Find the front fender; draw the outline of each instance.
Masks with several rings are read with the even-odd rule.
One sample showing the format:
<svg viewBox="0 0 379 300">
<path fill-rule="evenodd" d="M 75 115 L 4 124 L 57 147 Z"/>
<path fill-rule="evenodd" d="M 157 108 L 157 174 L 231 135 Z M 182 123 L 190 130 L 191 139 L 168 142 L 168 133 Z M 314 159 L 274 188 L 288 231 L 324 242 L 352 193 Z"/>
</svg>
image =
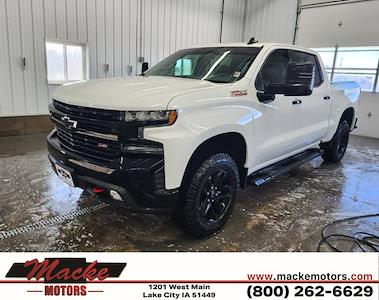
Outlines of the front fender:
<svg viewBox="0 0 379 300">
<path fill-rule="evenodd" d="M 165 174 L 165 183 L 166 189 L 174 189 L 180 187 L 182 179 L 190 159 L 195 150 L 203 143 L 209 139 L 218 135 L 226 133 L 239 133 L 244 137 L 247 147 L 246 152 L 247 154 L 245 166 L 250 166 L 249 146 L 251 148 L 251 141 L 253 134 L 251 124 L 254 118 L 254 108 L 243 105 L 218 105 L 209 109 L 199 108 L 190 108 L 183 110 L 179 110 L 179 116 L 177 121 L 174 125 L 166 127 L 145 128 L 144 133 L 144 138 L 150 140 L 162 143 L 164 148 Z"/>
<path fill-rule="evenodd" d="M 332 106 L 330 115 L 329 126 L 329 130 L 323 140 L 325 142 L 330 141 L 333 137 L 338 127 L 340 121 L 343 114 L 347 109 L 352 108 L 354 112 L 350 129 L 353 130 L 355 123 L 355 119 L 358 115 L 359 104 L 360 88 L 358 84 L 354 82 L 342 82 L 338 83 L 333 83 L 332 86 L 331 96 L 332 100 Z"/>
</svg>

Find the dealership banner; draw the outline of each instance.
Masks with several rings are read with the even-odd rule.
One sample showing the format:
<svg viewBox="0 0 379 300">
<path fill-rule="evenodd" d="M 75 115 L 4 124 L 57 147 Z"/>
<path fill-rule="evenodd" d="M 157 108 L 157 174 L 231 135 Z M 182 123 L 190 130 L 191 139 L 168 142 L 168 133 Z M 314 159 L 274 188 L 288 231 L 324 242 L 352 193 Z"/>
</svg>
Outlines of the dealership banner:
<svg viewBox="0 0 379 300">
<path fill-rule="evenodd" d="M 239 299 L 379 299 L 379 255 L 374 253 L 0 253 L 0 299 L 35 299 L 58 298 L 119 299 L 222 299 L 226 300 Z"/>
</svg>

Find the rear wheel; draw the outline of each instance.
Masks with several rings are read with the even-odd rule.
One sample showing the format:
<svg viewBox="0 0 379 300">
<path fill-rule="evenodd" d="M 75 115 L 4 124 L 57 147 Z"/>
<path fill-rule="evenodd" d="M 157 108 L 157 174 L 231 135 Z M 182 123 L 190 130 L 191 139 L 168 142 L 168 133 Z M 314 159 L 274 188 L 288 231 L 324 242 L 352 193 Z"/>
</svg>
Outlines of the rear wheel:
<svg viewBox="0 0 379 300">
<path fill-rule="evenodd" d="M 176 212 L 175 220 L 181 219 L 181 224 L 191 233 L 196 236 L 201 237 L 207 236 L 216 232 L 223 228 L 229 219 L 232 212 L 234 200 L 239 186 L 239 175 L 238 168 L 234 160 L 228 154 L 220 153 L 212 156 L 201 163 L 198 163 L 191 175 L 186 177 L 183 187 L 187 187 L 183 192 L 183 199 L 179 209 Z"/>
<path fill-rule="evenodd" d="M 324 152 L 322 156 L 325 161 L 330 162 L 336 163 L 340 161 L 343 157 L 346 151 L 348 145 L 350 130 L 350 126 L 346 120 L 342 120 L 339 125 L 335 134 L 330 142 L 326 144 L 322 145 Z"/>
</svg>

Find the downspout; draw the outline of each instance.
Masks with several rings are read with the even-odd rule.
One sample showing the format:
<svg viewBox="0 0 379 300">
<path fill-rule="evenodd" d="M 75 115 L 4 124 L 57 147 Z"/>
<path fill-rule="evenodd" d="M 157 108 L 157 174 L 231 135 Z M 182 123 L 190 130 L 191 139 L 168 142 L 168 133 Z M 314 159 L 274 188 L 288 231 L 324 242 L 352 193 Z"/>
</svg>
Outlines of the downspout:
<svg viewBox="0 0 379 300">
<path fill-rule="evenodd" d="M 220 14 L 221 12 L 221 22 L 220 33 L 220 37 L 219 39 L 221 44 L 222 42 L 222 38 L 223 26 L 224 16 L 224 12 L 225 0 L 222 0 L 222 6 Z"/>
<path fill-rule="evenodd" d="M 136 66 L 135 75 L 139 75 L 138 67 L 139 69 L 139 63 L 142 63 L 144 59 L 142 55 L 143 55 L 143 48 L 142 50 L 143 40 L 142 32 L 143 26 L 143 14 L 142 10 L 143 4 L 143 0 L 141 0 L 137 2 L 136 26 L 137 27 L 136 42 Z M 138 9 L 138 5 L 139 7 L 139 12 Z M 139 21 L 138 19 L 139 16 Z"/>
<path fill-rule="evenodd" d="M 139 48 L 140 52 L 140 62 L 143 62 L 143 58 L 142 60 L 143 54 L 143 48 L 142 50 L 143 42 L 143 36 L 142 32 L 143 28 L 143 11 L 143 0 L 140 0 L 140 31 L 139 44 L 140 44 Z"/>
<path fill-rule="evenodd" d="M 293 43 L 291 44 L 295 45 L 296 42 L 297 32 L 299 28 L 298 25 L 299 27 L 299 19 L 301 12 L 300 4 L 300 0 L 298 0 L 297 3 L 296 19 L 295 24 L 294 34 L 293 39 Z"/>
<path fill-rule="evenodd" d="M 245 41 L 247 21 L 248 9 L 248 1 L 250 0 L 245 0 L 244 3 L 243 21 L 242 28 L 242 33 L 241 40 L 242 42 Z"/>
</svg>

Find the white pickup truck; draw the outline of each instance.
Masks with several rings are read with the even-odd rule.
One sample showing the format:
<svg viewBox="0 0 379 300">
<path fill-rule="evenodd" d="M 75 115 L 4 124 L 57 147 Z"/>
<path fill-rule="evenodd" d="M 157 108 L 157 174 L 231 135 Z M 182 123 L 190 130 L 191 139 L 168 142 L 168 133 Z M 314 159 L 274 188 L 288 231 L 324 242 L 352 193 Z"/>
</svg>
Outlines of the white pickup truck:
<svg viewBox="0 0 379 300">
<path fill-rule="evenodd" d="M 342 83 L 332 86 L 318 54 L 311 50 L 291 45 L 250 42 L 184 49 L 176 52 L 139 76 L 93 80 L 61 86 L 55 90 L 50 108 L 51 117 L 56 126 L 48 137 L 49 158 L 54 170 L 61 179 L 72 186 L 80 187 L 105 199 L 112 198 L 134 210 L 149 212 L 171 212 L 175 219 L 194 235 L 202 237 L 220 230 L 230 217 L 237 191 L 249 182 L 258 185 L 265 183 L 288 170 L 321 155 L 326 161 L 339 162 L 346 151 L 350 131 L 355 128 L 360 89 L 355 83 Z"/>
</svg>

